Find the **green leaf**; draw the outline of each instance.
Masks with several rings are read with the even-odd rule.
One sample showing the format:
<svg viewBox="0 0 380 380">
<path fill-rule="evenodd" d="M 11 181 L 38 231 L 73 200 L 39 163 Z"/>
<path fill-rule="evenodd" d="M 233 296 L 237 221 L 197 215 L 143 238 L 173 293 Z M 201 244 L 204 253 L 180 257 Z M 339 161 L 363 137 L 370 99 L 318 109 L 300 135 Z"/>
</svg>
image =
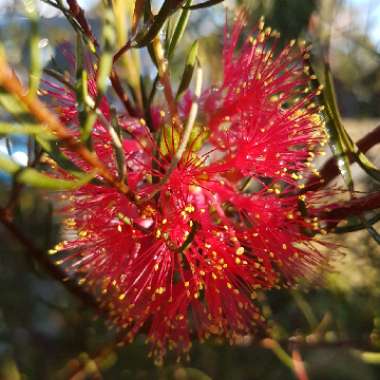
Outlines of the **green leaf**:
<svg viewBox="0 0 380 380">
<path fill-rule="evenodd" d="M 42 125 L 29 123 L 22 123 L 22 124 L 15 122 L 0 122 L 0 134 L 11 135 L 9 134 L 16 135 L 40 135 L 42 138 L 51 140 L 56 138 L 55 136 L 45 129 Z"/>
<path fill-rule="evenodd" d="M 380 213 L 366 220 L 366 223 L 362 223 L 360 219 L 361 218 L 355 217 L 353 221 L 346 225 L 341 227 L 336 227 L 334 231 L 334 232 L 339 234 L 357 231 L 367 228 L 368 226 L 372 226 L 377 223 L 380 219 Z"/>
<path fill-rule="evenodd" d="M 200 9 L 210 7 L 219 3 L 223 2 L 225 0 L 208 0 L 208 1 L 190 6 L 184 6 L 183 8 L 187 9 L 192 10 Z"/>
<path fill-rule="evenodd" d="M 3 108 L 14 116 L 19 120 L 22 119 L 26 119 L 31 120 L 31 117 L 27 109 L 20 101 L 0 87 L 0 104 Z"/>
<path fill-rule="evenodd" d="M 110 128 L 109 132 L 111 136 L 113 149 L 115 153 L 116 160 L 118 171 L 118 175 L 120 182 L 124 182 L 126 174 L 126 165 L 125 154 L 122 143 L 120 127 L 118 123 L 116 112 L 114 109 L 111 109 L 112 123 L 109 127 Z"/>
<path fill-rule="evenodd" d="M 44 129 L 42 125 L 34 123 L 31 115 L 24 105 L 16 98 L 2 89 L 0 87 L 0 105 L 14 117 L 16 121 L 12 122 L 0 122 L 0 133 L 7 134 L 17 134 L 34 135 L 36 139 L 38 137 L 42 145 L 44 140 L 51 140 L 55 138 L 54 136 L 45 129 Z"/>
<path fill-rule="evenodd" d="M 96 120 L 96 115 L 88 105 L 88 99 L 91 99 L 93 104 L 95 102 L 90 98 L 88 91 L 88 74 L 85 68 L 84 59 L 84 49 L 83 45 L 82 40 L 78 34 L 77 42 L 76 65 L 76 78 L 77 80 L 75 88 L 76 95 L 79 124 L 80 126 L 80 137 L 82 142 L 86 145 L 88 149 L 91 149 L 91 133 Z"/>
<path fill-rule="evenodd" d="M 80 179 L 70 180 L 58 179 L 42 173 L 33 168 L 27 167 L 23 167 L 19 165 L 7 156 L 0 154 L 0 170 L 4 171 L 14 176 L 15 180 L 20 183 L 40 188 L 55 190 L 71 190 L 82 186 L 90 181 L 94 176 L 94 174 L 84 174 Z"/>
<path fill-rule="evenodd" d="M 347 153 L 351 154 L 363 170 L 374 180 L 380 182 L 380 169 L 376 167 L 358 147 L 351 138 L 344 127 L 338 108 L 332 80 L 331 71 L 326 63 L 325 68 L 326 86 L 325 93 L 327 110 L 336 130 L 340 140 L 349 164 Z M 338 165 L 339 167 L 339 160 Z"/>
<path fill-rule="evenodd" d="M 30 64 L 29 81 L 29 94 L 36 97 L 39 86 L 42 72 L 42 67 L 41 63 L 39 43 L 40 39 L 39 32 L 39 19 L 38 14 L 36 10 L 36 4 L 35 0 L 25 0 L 24 3 L 26 12 L 30 20 L 31 25 L 30 29 L 29 44 Z"/>
<path fill-rule="evenodd" d="M 373 179 L 378 182 L 380 182 L 380 171 L 367 157 L 364 153 L 360 151 L 358 147 L 351 138 L 341 123 L 341 134 L 350 152 L 353 156 L 355 160 L 364 171 Z"/>
<path fill-rule="evenodd" d="M 375 166 L 367 157 L 365 154 L 357 150 L 355 155 L 356 159 L 356 160 L 360 166 L 370 177 L 378 182 L 380 182 L 380 169 Z"/>
<path fill-rule="evenodd" d="M 329 137 L 329 143 L 332 151 L 336 159 L 339 170 L 349 190 L 353 191 L 353 181 L 351 173 L 350 164 L 347 147 L 345 145 L 342 134 L 342 124 L 340 115 L 337 104 L 332 77 L 328 64 L 325 64 L 325 86 L 324 97 L 326 109 L 330 122 L 327 123 L 327 130 Z"/>
<path fill-rule="evenodd" d="M 78 116 L 80 128 L 80 137 L 82 142 L 90 149 L 91 147 L 91 134 L 93 126 L 96 120 L 96 116 L 94 112 L 92 112 L 90 106 L 89 108 L 86 101 L 89 97 L 88 92 L 88 73 L 82 66 L 78 65 L 77 74 L 77 82 L 76 89 Z M 78 55 L 83 53 L 78 49 Z"/>
<path fill-rule="evenodd" d="M 192 45 L 187 56 L 186 63 L 179 86 L 177 91 L 176 98 L 177 99 L 184 93 L 189 86 L 194 72 L 195 66 L 197 61 L 198 49 L 199 44 L 196 40 Z"/>
<path fill-rule="evenodd" d="M 354 189 L 354 186 L 350 168 L 349 154 L 354 156 L 355 159 L 364 170 L 374 179 L 379 180 L 380 178 L 380 173 L 377 169 L 358 148 L 344 128 L 338 107 L 331 72 L 328 64 L 325 62 L 325 79 L 326 85 L 324 94 L 326 109 L 331 121 L 327 128 L 329 135 L 330 145 L 337 160 L 338 167 L 351 193 Z M 362 224 L 367 230 L 373 239 L 380 245 L 380 235 L 366 219 L 364 215 L 360 215 L 359 218 Z"/>
<path fill-rule="evenodd" d="M 114 15 L 111 8 L 107 7 L 105 10 L 103 21 L 104 20 L 102 31 L 102 35 L 103 47 L 99 62 L 99 68 L 97 72 L 97 99 L 96 104 L 98 104 L 101 98 L 104 94 L 106 90 L 109 76 L 112 69 L 113 63 L 113 53 L 116 43 L 116 37 L 115 22 Z"/>
<path fill-rule="evenodd" d="M 171 39 L 170 42 L 167 55 L 168 59 L 170 60 L 178 43 L 181 39 L 187 26 L 190 14 L 190 9 L 186 8 L 182 10 L 178 20 L 174 28 L 174 31 Z M 192 0 L 187 0 L 185 7 L 187 7 L 191 5 Z"/>
<path fill-rule="evenodd" d="M 154 16 L 152 21 L 147 23 L 144 27 L 142 31 L 136 37 L 133 44 L 134 47 L 143 47 L 148 45 L 157 35 L 161 29 L 165 22 L 182 4 L 184 0 L 165 0 L 159 11 L 157 15 Z"/>
</svg>

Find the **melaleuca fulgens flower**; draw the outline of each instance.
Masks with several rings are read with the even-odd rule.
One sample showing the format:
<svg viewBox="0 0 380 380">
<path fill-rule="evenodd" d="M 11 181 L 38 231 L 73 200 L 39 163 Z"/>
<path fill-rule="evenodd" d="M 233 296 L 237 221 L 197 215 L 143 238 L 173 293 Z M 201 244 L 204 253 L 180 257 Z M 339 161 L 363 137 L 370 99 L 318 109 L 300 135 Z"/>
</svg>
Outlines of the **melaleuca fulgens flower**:
<svg viewBox="0 0 380 380">
<path fill-rule="evenodd" d="M 203 92 L 197 101 L 194 94 L 188 93 L 182 107 L 182 119 L 188 118 L 192 103 L 199 102 L 198 120 L 182 153 L 178 156 L 182 132 L 167 122 L 164 110 L 152 109 L 154 127 L 149 129 L 144 120 L 122 115 L 118 117 L 121 132 L 129 196 L 101 183 L 91 183 L 64 195 L 62 211 L 66 217 L 65 225 L 72 233 L 71 239 L 60 243 L 51 253 L 59 255 L 58 262 L 65 267 L 69 276 L 77 276 L 80 283 L 96 296 L 111 325 L 120 331 L 124 341 L 130 341 L 141 331 L 146 333 L 154 355 L 159 363 L 167 351 L 188 352 L 193 335 L 203 340 L 213 336 L 227 339 L 231 343 L 263 327 L 263 319 L 256 301 L 256 290 L 291 286 L 301 278 L 310 278 L 327 260 L 318 252 L 317 241 L 313 237 L 320 227 L 316 219 L 307 217 L 308 206 L 316 215 L 319 201 L 318 195 L 311 193 L 300 194 L 301 179 L 312 175 L 311 159 L 324 142 L 324 129 L 319 115 L 320 109 L 314 102 L 317 92 L 309 88 L 310 76 L 304 61 L 308 53 L 307 48 L 288 45 L 280 52 L 276 52 L 276 34 L 260 22 L 256 31 L 246 39 L 238 53 L 237 45 L 242 36 L 243 21 L 240 17 L 230 32 L 226 29 L 223 54 L 224 62 L 224 79 L 222 83 Z M 74 92 L 48 83 L 46 90 L 55 100 L 61 119 L 77 128 L 79 124 Z M 93 148 L 102 161 L 117 175 L 117 166 L 110 131 L 97 121 L 93 130 Z M 104 98 L 99 107 L 106 120 L 111 120 L 109 103 Z M 93 77 L 89 82 L 90 93 L 94 96 L 96 87 Z M 78 166 L 87 169 L 78 159 Z"/>
</svg>

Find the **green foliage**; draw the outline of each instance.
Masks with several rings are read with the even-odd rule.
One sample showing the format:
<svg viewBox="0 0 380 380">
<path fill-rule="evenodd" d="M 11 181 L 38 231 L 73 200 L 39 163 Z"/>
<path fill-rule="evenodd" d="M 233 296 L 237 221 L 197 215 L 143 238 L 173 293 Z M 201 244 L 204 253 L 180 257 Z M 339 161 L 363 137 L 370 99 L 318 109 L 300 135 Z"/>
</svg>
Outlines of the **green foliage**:
<svg viewBox="0 0 380 380">
<path fill-rule="evenodd" d="M 375 229 L 380 217 L 378 210 L 370 215 L 348 217 L 347 225 L 336 227 L 336 233 L 351 233 L 337 244 L 358 247 L 347 254 L 343 266 L 327 278 L 324 289 L 308 290 L 306 286 L 293 292 L 278 290 L 258 294 L 269 326 L 270 342 L 246 336 L 233 348 L 215 339 L 205 344 L 194 344 L 190 363 L 176 364 L 170 356 L 164 368 L 156 368 L 148 358 L 143 336 L 126 348 L 115 347 L 116 334 L 107 330 L 101 321 L 93 322 L 93 311 L 74 299 L 62 285 L 48 278 L 39 261 L 10 238 L 11 230 L 0 230 L 1 247 L 0 314 L 0 378 L 8 380 L 27 378 L 31 379 L 104 378 L 110 379 L 209 380 L 246 379 L 255 380 L 296 379 L 294 353 L 300 351 L 310 380 L 374 380 L 380 377 L 380 311 L 379 304 L 380 282 L 378 246 L 359 229 L 367 229 L 378 243 L 380 239 Z M 42 198 L 36 189 L 59 190 L 75 189 L 87 183 L 105 184 L 95 170 L 86 173 L 69 157 L 58 137 L 46 124 L 37 122 L 20 99 L 1 88 L 0 97 L 1 111 L 0 140 L 7 144 L 16 136 L 23 136 L 33 143 L 27 146 L 28 164 L 24 168 L 8 155 L 0 154 L 0 172 L 6 175 L 0 194 L 0 216 L 5 228 L 10 219 L 25 232 L 24 241 L 32 238 L 37 248 L 45 252 L 60 238 L 59 217 L 52 216 L 52 205 Z M 152 54 L 156 67 L 160 66 L 152 50 L 152 43 L 166 27 L 168 40 L 164 45 L 163 60 L 169 71 L 179 73 L 174 101 L 178 101 L 194 80 L 198 82 L 201 75 L 198 59 L 211 74 L 221 69 L 214 65 L 220 62 L 215 30 L 218 18 L 225 17 L 222 7 L 208 8 L 221 1 L 185 1 L 165 0 L 155 15 L 150 0 L 132 11 L 134 31 L 125 45 L 125 50 L 147 48 Z M 127 164 L 121 142 L 123 132 L 114 111 L 109 123 L 99 109 L 99 103 L 109 89 L 109 79 L 114 69 L 114 58 L 117 53 L 115 17 L 109 0 L 101 7 L 102 25 L 95 33 L 85 34 L 86 26 L 71 14 L 67 4 L 59 0 L 44 1 L 63 12 L 77 36 L 76 94 L 81 128 L 80 140 L 91 154 L 91 132 L 96 121 L 109 131 L 117 166 L 116 180 L 128 184 Z M 380 179 L 380 170 L 358 147 L 348 133 L 341 116 L 332 74 L 326 64 L 324 99 L 328 121 L 327 127 L 331 149 L 345 183 L 353 195 L 357 181 L 350 162 L 353 157 L 376 187 Z M 248 0 L 238 2 L 253 9 L 255 17 L 265 13 L 270 25 L 282 32 L 282 42 L 304 35 L 312 13 L 317 11 L 318 1 L 282 0 L 276 1 Z M 19 50 L 22 44 L 28 47 L 28 95 L 35 98 L 40 83 L 42 64 L 39 43 L 43 36 L 55 38 L 56 27 L 46 32 L 35 8 L 34 1 L 25 1 L 30 29 L 29 36 L 23 39 L 16 25 L 10 25 L 5 44 Z M 185 126 L 186 136 L 167 123 L 156 140 L 164 156 L 172 147 L 181 154 L 191 145 L 196 152 L 208 136 L 201 124 L 195 122 L 197 102 Z M 154 99 L 161 103 L 167 95 L 157 73 L 150 96 L 144 85 L 150 80 L 142 77 L 136 81 L 143 87 L 144 115 L 152 128 L 149 109 Z M 98 96 L 94 100 L 89 96 L 87 67 L 84 62 L 87 53 L 99 60 L 96 82 Z M 353 87 L 358 66 L 354 58 L 338 75 Z M 128 84 L 125 103 L 139 107 L 138 92 L 130 78 L 121 77 Z M 40 159 L 47 156 L 66 173 L 65 179 L 55 177 Z M 203 20 L 195 14 L 204 14 L 209 22 L 207 40 L 200 43 L 189 36 L 198 36 Z M 180 250 L 185 250 L 198 228 L 196 224 Z M 73 41 L 73 36 L 65 30 L 56 33 Z M 360 39 L 369 51 L 372 47 L 368 39 Z M 328 248 L 332 254 L 339 250 L 335 244 Z M 132 223 L 120 213 L 120 218 L 127 224 Z M 179 52 L 187 51 L 186 60 Z M 56 77 L 64 84 L 64 77 Z M 99 44 L 94 35 L 100 35 Z M 204 49 L 208 55 L 203 61 Z"/>
</svg>

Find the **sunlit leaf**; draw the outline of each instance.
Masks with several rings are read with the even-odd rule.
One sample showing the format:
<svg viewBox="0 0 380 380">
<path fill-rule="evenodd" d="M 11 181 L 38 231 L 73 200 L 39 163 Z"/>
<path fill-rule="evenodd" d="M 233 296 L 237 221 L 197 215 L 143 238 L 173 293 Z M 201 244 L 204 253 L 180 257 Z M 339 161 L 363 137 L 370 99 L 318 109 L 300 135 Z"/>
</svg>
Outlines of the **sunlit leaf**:
<svg viewBox="0 0 380 380">
<path fill-rule="evenodd" d="M 41 135 L 45 139 L 56 139 L 56 137 L 46 130 L 42 125 L 26 123 L 21 124 L 14 122 L 0 122 L 0 134 L 9 135 Z"/>
<path fill-rule="evenodd" d="M 337 164 L 341 174 L 347 186 L 351 190 L 353 190 L 353 181 L 350 166 L 350 161 L 348 156 L 348 152 L 341 135 L 342 125 L 335 94 L 331 72 L 327 63 L 325 66 L 325 91 L 323 91 L 325 103 L 327 113 L 329 117 L 329 121 L 327 124 L 327 130 L 329 137 L 329 143 L 332 151 L 337 161 Z"/>
<path fill-rule="evenodd" d="M 372 178 L 377 179 L 376 177 L 378 170 L 366 157 L 363 153 L 361 153 L 345 129 L 342 121 L 337 103 L 331 72 L 328 64 L 326 62 L 325 67 L 325 83 L 326 85 L 324 93 L 326 109 L 328 113 L 331 123 L 328 123 L 328 130 L 330 143 L 333 153 L 337 160 L 338 167 L 343 177 L 348 188 L 351 192 L 354 190 L 354 186 L 350 168 L 350 163 L 349 154 L 354 156 L 356 160 L 359 164 Z M 380 245 L 380 234 L 369 224 L 364 215 L 360 215 L 359 218 L 373 239 Z"/>
<path fill-rule="evenodd" d="M 172 37 L 170 41 L 167 56 L 169 60 L 171 58 L 178 43 L 181 39 L 187 26 L 190 14 L 190 9 L 186 8 L 182 10 L 177 22 L 174 28 L 174 31 Z M 191 4 L 191 0 L 187 0 L 185 6 L 190 6 Z"/>
<path fill-rule="evenodd" d="M 102 34 L 102 53 L 100 57 L 99 63 L 99 67 L 97 71 L 97 77 L 96 81 L 97 87 L 97 95 L 99 100 L 103 96 L 107 87 L 108 80 L 110 73 L 112 69 L 113 61 L 113 52 L 116 45 L 116 35 L 114 14 L 110 8 L 106 8 L 104 11 Z"/>
<path fill-rule="evenodd" d="M 58 179 L 42 173 L 33 168 L 27 167 L 23 167 L 19 165 L 7 156 L 0 154 L 0 170 L 14 176 L 15 180 L 20 183 L 40 188 L 55 190 L 68 190 L 77 188 L 89 182 L 94 176 L 94 174 L 84 174 L 81 178 L 72 180 Z"/>
<path fill-rule="evenodd" d="M 81 140 L 87 147 L 87 148 L 91 149 L 91 132 L 96 120 L 96 115 L 88 105 L 87 101 L 89 97 L 88 90 L 88 73 L 85 67 L 85 61 L 84 56 L 85 54 L 83 44 L 81 38 L 77 37 L 76 66 L 76 80 L 77 78 L 75 89 L 76 95 L 79 124 L 80 126 L 80 136 Z"/>
<path fill-rule="evenodd" d="M 373 164 L 364 153 L 360 151 L 358 147 L 351 138 L 344 127 L 337 105 L 336 97 L 333 86 L 333 82 L 330 69 L 327 64 L 325 67 L 326 87 L 325 93 L 327 110 L 338 135 L 345 153 L 345 160 L 348 160 L 348 166 L 349 164 L 349 160 L 346 153 L 352 154 L 355 160 L 366 173 L 373 179 L 380 182 L 380 169 Z"/>
<path fill-rule="evenodd" d="M 0 105 L 7 111 L 11 114 L 15 116 L 18 120 L 22 120 L 26 119 L 31 120 L 31 117 L 26 107 L 13 96 L 5 91 L 4 89 L 0 87 Z"/>
<path fill-rule="evenodd" d="M 186 91 L 190 84 L 194 71 L 197 60 L 198 50 L 198 41 L 195 41 L 192 45 L 187 56 L 186 63 L 182 76 L 181 81 L 178 88 L 176 96 L 177 99 Z"/>
</svg>

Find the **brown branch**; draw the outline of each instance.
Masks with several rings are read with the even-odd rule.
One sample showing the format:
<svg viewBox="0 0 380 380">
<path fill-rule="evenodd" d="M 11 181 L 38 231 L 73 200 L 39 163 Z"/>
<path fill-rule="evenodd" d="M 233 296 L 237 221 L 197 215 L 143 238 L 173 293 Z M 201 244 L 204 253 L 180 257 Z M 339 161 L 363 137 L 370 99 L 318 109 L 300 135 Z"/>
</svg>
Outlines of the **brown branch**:
<svg viewBox="0 0 380 380">
<path fill-rule="evenodd" d="M 138 111 L 134 109 L 129 100 L 129 98 L 123 89 L 122 86 L 120 79 L 117 74 L 115 68 L 113 68 L 110 74 L 110 80 L 113 88 L 120 100 L 123 104 L 124 108 L 126 109 L 130 116 L 135 117 L 139 117 L 140 115 Z"/>
<path fill-rule="evenodd" d="M 332 157 L 325 163 L 323 167 L 320 171 L 320 177 L 321 181 L 316 182 L 314 178 L 309 180 L 305 187 L 305 191 L 314 191 L 319 189 L 325 186 L 340 174 L 336 161 L 336 157 Z M 372 131 L 365 136 L 356 143 L 360 151 L 364 153 L 366 152 L 374 146 L 380 143 L 380 124 Z M 354 156 L 348 153 L 348 157 L 351 164 L 354 160 Z"/>
<path fill-rule="evenodd" d="M 115 54 L 113 58 L 113 63 L 115 63 L 120 59 L 122 55 L 130 49 L 131 45 L 131 40 L 128 40 Z"/>
<path fill-rule="evenodd" d="M 64 271 L 58 266 L 51 262 L 45 252 L 36 247 L 32 241 L 12 222 L 9 215 L 5 209 L 0 209 L 0 222 L 4 227 L 13 237 L 16 240 L 23 246 L 36 262 L 37 262 L 55 279 L 62 283 L 72 294 L 81 299 L 84 304 L 93 308 L 97 309 L 97 304 L 96 300 L 72 279 L 68 277 Z"/>
<path fill-rule="evenodd" d="M 380 208 L 380 192 L 374 192 L 364 197 L 354 198 L 348 201 L 341 203 L 338 207 L 327 210 L 320 212 L 316 211 L 314 216 L 317 216 L 321 221 L 326 221 L 327 225 L 327 230 L 331 230 L 340 222 L 351 216 L 359 216 L 366 212 L 375 210 Z"/>
<path fill-rule="evenodd" d="M 100 46 L 99 45 L 85 16 L 84 11 L 79 5 L 76 0 L 67 0 L 68 6 L 69 4 L 70 13 L 72 16 L 79 24 L 82 28 L 87 37 L 91 40 L 96 47 Z"/>
<path fill-rule="evenodd" d="M 59 120 L 38 98 L 29 96 L 27 91 L 23 86 L 6 62 L 2 56 L 0 59 L 0 85 L 4 88 L 11 94 L 15 96 L 25 105 L 28 110 L 36 119 L 47 127 L 47 129 L 57 136 L 57 138 L 71 150 L 75 152 L 99 174 L 104 179 L 122 193 L 129 194 L 129 190 L 125 183 L 119 181 L 99 159 L 96 154 L 88 150 Z"/>
</svg>

